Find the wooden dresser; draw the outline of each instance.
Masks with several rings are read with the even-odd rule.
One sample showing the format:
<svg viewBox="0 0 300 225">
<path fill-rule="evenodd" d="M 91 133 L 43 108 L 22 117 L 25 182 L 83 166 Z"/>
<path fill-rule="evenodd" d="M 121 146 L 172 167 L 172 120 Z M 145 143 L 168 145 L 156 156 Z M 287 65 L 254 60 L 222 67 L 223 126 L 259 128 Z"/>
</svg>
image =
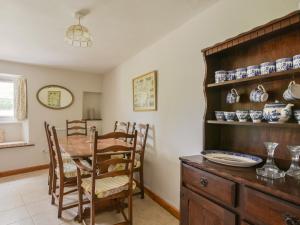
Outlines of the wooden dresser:
<svg viewBox="0 0 300 225">
<path fill-rule="evenodd" d="M 256 176 L 255 168 L 247 168 L 243 169 L 239 168 L 224 166 L 209 162 L 200 156 L 192 156 L 188 157 L 181 157 L 181 203 L 180 207 L 181 215 L 181 225 L 284 225 L 300 225 L 300 182 L 286 176 L 284 182 L 274 181 L 261 178 Z"/>
<path fill-rule="evenodd" d="M 293 80 L 300 84 L 300 68 L 292 70 L 219 83 L 215 83 L 215 70 L 231 70 L 272 61 L 280 58 L 291 57 L 300 53 L 300 11 L 296 11 L 282 18 L 277 19 L 261 26 L 203 50 L 206 67 L 206 74 L 204 84 L 204 92 L 206 100 L 206 109 L 204 119 L 204 150 L 223 150 L 241 152 L 266 158 L 266 150 L 263 142 L 275 142 L 279 143 L 275 156 L 277 165 L 282 169 L 287 170 L 290 164 L 291 158 L 286 145 L 300 145 L 300 125 L 293 119 L 286 123 L 279 124 L 243 122 L 234 121 L 234 122 L 219 121 L 215 120 L 215 111 L 258 110 L 262 110 L 266 102 L 253 103 L 249 101 L 250 92 L 261 83 L 269 94 L 268 103 L 278 100 L 287 103 L 282 96 L 289 84 Z M 287 176 L 280 180 L 272 180 L 256 176 L 255 168 L 240 168 L 224 166 L 209 162 L 200 156 L 180 157 L 181 163 L 181 225 L 300 225 L 300 181 Z M 235 104 L 226 104 L 226 95 L 232 88 L 236 89 L 241 96 L 240 102 Z M 300 101 L 294 101 L 294 109 L 300 109 Z"/>
</svg>

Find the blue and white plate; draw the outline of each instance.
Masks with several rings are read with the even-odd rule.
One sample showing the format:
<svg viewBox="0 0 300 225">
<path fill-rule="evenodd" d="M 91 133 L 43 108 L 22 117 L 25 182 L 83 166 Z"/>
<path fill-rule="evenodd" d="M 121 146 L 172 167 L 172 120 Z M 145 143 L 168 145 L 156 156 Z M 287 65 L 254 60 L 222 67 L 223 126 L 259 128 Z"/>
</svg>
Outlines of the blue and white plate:
<svg viewBox="0 0 300 225">
<path fill-rule="evenodd" d="M 202 156 L 210 161 L 221 164 L 230 166 L 241 167 L 251 167 L 256 165 L 262 162 L 263 160 L 259 157 L 241 153 L 225 151 L 213 150 L 207 150 L 203 152 L 202 151 Z"/>
</svg>

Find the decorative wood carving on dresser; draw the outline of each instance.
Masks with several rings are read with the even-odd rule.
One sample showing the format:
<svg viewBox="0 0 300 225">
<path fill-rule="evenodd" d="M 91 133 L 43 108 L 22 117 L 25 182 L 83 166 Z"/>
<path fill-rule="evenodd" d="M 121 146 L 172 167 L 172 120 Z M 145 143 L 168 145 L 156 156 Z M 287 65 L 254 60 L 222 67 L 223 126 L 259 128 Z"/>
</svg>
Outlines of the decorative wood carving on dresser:
<svg viewBox="0 0 300 225">
<path fill-rule="evenodd" d="M 229 70 L 254 65 L 269 61 L 274 61 L 279 58 L 291 57 L 300 53 L 300 11 L 296 11 L 286 16 L 278 19 L 203 50 L 206 66 L 206 77 L 204 83 L 204 89 L 206 100 L 206 110 L 204 118 L 204 150 L 225 150 L 246 153 L 266 158 L 266 151 L 263 143 L 267 141 L 280 143 L 275 155 L 276 163 L 282 169 L 287 170 L 290 164 L 290 156 L 286 145 L 300 145 L 300 126 L 293 118 L 287 123 L 279 124 L 243 122 L 245 123 L 216 121 L 214 111 L 262 110 L 265 103 L 254 103 L 249 101 L 249 93 L 259 84 L 263 84 L 269 94 L 268 102 L 284 101 L 282 94 L 292 79 L 300 84 L 300 68 L 282 72 L 276 72 L 272 74 L 216 83 L 214 75 L 216 70 Z M 300 181 L 287 176 L 283 179 L 277 180 L 270 180 L 257 176 L 254 168 L 240 168 L 221 165 L 210 162 L 200 156 L 193 156 L 181 157 L 181 195 L 180 208 L 181 214 L 180 225 L 300 225 Z M 240 102 L 233 104 L 226 104 L 226 95 L 232 88 L 236 89 L 241 96 Z M 294 109 L 300 109 L 300 101 L 294 101 Z"/>
</svg>

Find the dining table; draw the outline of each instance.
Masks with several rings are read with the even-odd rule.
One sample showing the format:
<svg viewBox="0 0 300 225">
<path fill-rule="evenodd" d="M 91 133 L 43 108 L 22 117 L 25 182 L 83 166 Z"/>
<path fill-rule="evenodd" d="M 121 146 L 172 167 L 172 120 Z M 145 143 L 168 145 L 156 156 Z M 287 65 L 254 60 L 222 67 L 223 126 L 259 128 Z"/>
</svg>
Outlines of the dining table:
<svg viewBox="0 0 300 225">
<path fill-rule="evenodd" d="M 72 158 L 75 159 L 82 159 L 92 157 L 94 149 L 94 145 L 93 142 L 95 141 L 90 140 L 90 136 L 79 135 L 75 135 L 73 136 L 62 136 L 58 138 L 61 150 Z M 127 147 L 132 147 L 133 145 L 120 139 L 108 138 L 110 139 L 99 139 L 97 143 L 97 145 L 98 153 L 101 149 L 105 149 L 107 148 L 115 145 Z"/>
</svg>

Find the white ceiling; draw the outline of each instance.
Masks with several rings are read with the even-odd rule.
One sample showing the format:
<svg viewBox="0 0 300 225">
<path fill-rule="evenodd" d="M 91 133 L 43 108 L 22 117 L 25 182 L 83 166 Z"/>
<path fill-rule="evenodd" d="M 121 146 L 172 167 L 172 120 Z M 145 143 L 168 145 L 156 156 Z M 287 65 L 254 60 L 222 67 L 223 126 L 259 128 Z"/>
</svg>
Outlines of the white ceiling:
<svg viewBox="0 0 300 225">
<path fill-rule="evenodd" d="M 5 60 L 33 64 L 44 65 L 68 69 L 91 72 L 100 74 L 113 68 L 170 32 L 216 1 L 217 0 L 0 0 L 0 60 Z M 82 9 L 89 9 L 90 13 L 82 20 L 82 24 L 88 27 L 93 37 L 93 46 L 90 48 L 75 48 L 64 42 L 64 34 L 67 27 L 75 23 L 74 12 Z"/>
</svg>

